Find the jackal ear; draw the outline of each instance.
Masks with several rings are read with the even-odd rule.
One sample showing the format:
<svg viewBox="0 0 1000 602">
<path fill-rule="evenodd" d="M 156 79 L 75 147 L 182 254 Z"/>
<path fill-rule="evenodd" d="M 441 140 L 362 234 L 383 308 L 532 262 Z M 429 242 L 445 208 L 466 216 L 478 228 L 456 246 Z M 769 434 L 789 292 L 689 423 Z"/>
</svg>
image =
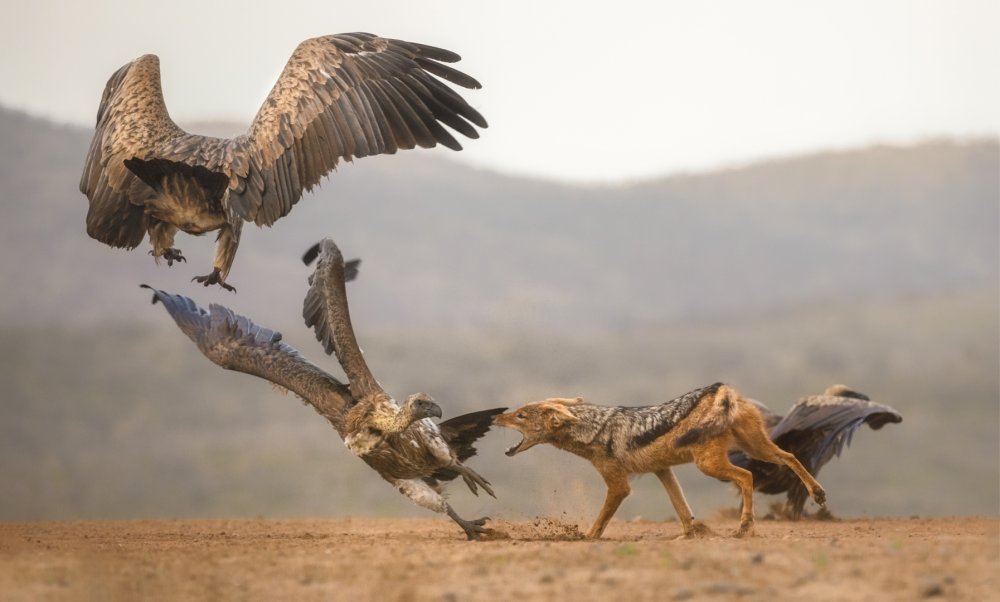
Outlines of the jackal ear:
<svg viewBox="0 0 1000 602">
<path fill-rule="evenodd" d="M 551 404 L 556 404 L 564 406 L 567 405 L 577 405 L 583 403 L 584 401 L 582 397 L 576 397 L 574 398 L 552 398 L 545 400 Z"/>
<path fill-rule="evenodd" d="M 547 404 L 544 418 L 546 426 L 549 430 L 561 427 L 564 423 L 577 421 L 580 420 L 563 405 L 559 404 Z"/>
</svg>

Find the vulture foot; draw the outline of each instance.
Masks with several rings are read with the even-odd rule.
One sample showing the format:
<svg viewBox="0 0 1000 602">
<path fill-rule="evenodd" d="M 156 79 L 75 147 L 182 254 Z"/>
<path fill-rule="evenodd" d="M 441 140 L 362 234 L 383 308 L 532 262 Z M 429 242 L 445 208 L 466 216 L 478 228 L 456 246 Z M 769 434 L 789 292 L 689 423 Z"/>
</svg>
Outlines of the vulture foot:
<svg viewBox="0 0 1000 602">
<path fill-rule="evenodd" d="M 167 248 L 158 256 L 151 250 L 149 254 L 166 259 L 168 267 L 172 267 L 174 262 L 186 262 L 186 259 L 180 250 L 175 248 Z"/>
<path fill-rule="evenodd" d="M 235 288 L 225 283 L 221 278 L 219 269 L 215 268 L 212 273 L 205 276 L 197 276 L 191 279 L 200 283 L 207 287 L 212 284 L 217 284 L 231 292 L 236 292 Z"/>
<path fill-rule="evenodd" d="M 455 467 L 473 494 L 478 495 L 478 490 L 477 485 L 482 487 L 491 497 L 496 498 L 495 494 L 491 487 L 491 483 L 473 470 L 461 465 Z"/>
<path fill-rule="evenodd" d="M 492 534 L 493 530 L 484 526 L 490 517 L 485 517 L 468 521 L 461 518 L 449 506 L 447 515 L 451 518 L 464 530 L 468 540 L 479 540 L 481 535 Z"/>
</svg>

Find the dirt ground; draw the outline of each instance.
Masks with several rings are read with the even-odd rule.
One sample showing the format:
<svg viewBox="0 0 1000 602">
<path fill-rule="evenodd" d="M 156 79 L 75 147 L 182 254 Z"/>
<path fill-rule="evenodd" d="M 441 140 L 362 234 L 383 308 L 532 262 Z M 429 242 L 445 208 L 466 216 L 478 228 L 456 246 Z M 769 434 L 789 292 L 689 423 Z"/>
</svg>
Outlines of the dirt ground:
<svg viewBox="0 0 1000 602">
<path fill-rule="evenodd" d="M 759 520 L 754 538 L 734 539 L 725 536 L 737 523 L 724 517 L 706 521 L 719 535 L 696 540 L 673 540 L 680 532 L 677 522 L 613 521 L 602 541 L 582 541 L 579 525 L 545 519 L 492 522 L 502 534 L 490 541 L 466 542 L 455 525 L 443 519 L 383 519 L 291 520 L 259 519 L 0 523 L 0 600 L 120 599 L 459 600 L 707 600 L 726 599 L 759 600 L 1000 600 L 1000 518 L 915 518 L 785 522 Z"/>
</svg>

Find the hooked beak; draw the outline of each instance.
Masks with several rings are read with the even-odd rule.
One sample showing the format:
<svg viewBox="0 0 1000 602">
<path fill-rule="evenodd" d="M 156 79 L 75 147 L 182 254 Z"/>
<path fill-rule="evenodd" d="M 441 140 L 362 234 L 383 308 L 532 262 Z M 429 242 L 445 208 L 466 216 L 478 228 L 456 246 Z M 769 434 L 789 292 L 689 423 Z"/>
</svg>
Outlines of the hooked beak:
<svg viewBox="0 0 1000 602">
<path fill-rule="evenodd" d="M 429 407 L 427 411 L 428 415 L 433 417 L 442 418 L 443 414 L 441 407 L 437 403 L 431 402 Z"/>
</svg>

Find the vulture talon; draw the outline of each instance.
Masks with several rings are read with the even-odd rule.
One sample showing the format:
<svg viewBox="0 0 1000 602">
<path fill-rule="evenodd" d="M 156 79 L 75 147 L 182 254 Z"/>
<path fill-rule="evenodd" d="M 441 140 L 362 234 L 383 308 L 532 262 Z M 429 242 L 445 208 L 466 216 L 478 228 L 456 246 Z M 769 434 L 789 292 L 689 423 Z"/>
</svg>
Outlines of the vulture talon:
<svg viewBox="0 0 1000 602">
<path fill-rule="evenodd" d="M 210 274 L 203 276 L 197 276 L 192 278 L 192 281 L 201 283 L 207 287 L 213 284 L 217 284 L 228 291 L 236 293 L 236 289 L 232 286 L 225 283 L 220 276 L 220 270 L 217 268 Z"/>
<path fill-rule="evenodd" d="M 469 521 L 461 519 L 456 516 L 453 518 L 465 532 L 468 540 L 473 541 L 479 540 L 481 535 L 486 535 L 493 534 L 494 530 L 484 526 L 490 517 L 484 517 Z"/>
<path fill-rule="evenodd" d="M 161 257 L 167 261 L 168 268 L 172 266 L 175 261 L 186 263 L 186 259 L 180 250 L 175 248 L 168 248 L 163 250 L 163 252 L 158 255 L 154 250 L 151 250 L 147 253 L 159 261 Z"/>
<path fill-rule="evenodd" d="M 175 261 L 180 262 L 186 262 L 186 258 L 182 254 L 180 250 L 175 248 L 169 248 L 164 251 L 163 256 L 167 261 L 168 267 L 172 267 L 172 266 Z"/>
</svg>

